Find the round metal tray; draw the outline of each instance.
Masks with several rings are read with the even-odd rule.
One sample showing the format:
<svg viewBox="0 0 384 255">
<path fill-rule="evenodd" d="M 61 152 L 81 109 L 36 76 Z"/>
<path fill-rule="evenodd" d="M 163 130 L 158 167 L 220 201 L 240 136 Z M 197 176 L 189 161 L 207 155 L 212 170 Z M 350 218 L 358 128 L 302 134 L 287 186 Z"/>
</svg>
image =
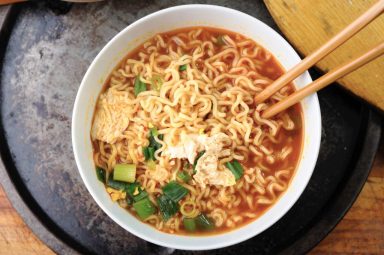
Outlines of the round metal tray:
<svg viewBox="0 0 384 255">
<path fill-rule="evenodd" d="M 319 93 L 323 123 L 321 150 L 314 173 L 304 193 L 290 211 L 279 221 L 261 234 L 243 243 L 219 250 L 195 252 L 168 249 L 151 244 L 132 235 L 117 225 L 102 212 L 84 186 L 77 170 L 72 150 L 70 126 L 72 107 L 79 84 L 90 63 L 102 47 L 117 33 L 133 21 L 154 11 L 174 5 L 173 0 L 156 2 L 150 1 L 111 1 L 74 6 L 65 14 L 58 15 L 43 4 L 26 4 L 0 10 L 0 24 L 4 18 L 0 32 L 1 83 L 0 106 L 0 153 L 3 164 L 0 168 L 2 175 L 1 182 L 14 206 L 37 236 L 55 251 L 62 254 L 88 253 L 109 254 L 123 253 L 134 254 L 287 254 L 298 254 L 308 251 L 327 235 L 341 219 L 357 197 L 368 175 L 378 145 L 381 127 L 379 117 L 364 103 L 351 97 L 338 87 L 332 86 Z M 250 0 L 240 2 L 216 0 L 208 3 L 232 7 L 256 17 L 277 30 L 263 3 Z M 312 77 L 318 75 L 312 70 Z"/>
</svg>

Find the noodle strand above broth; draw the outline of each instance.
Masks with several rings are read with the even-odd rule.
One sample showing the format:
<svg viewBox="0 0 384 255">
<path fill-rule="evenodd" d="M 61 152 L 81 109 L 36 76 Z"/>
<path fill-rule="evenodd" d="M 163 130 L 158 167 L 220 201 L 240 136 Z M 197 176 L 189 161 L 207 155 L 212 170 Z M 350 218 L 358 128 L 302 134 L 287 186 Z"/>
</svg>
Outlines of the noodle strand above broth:
<svg viewBox="0 0 384 255">
<path fill-rule="evenodd" d="M 270 53 L 250 39 L 232 32 L 204 27 L 192 27 L 159 34 L 150 39 L 129 54 L 112 72 L 97 102 L 91 133 L 98 178 L 104 183 L 111 198 L 139 219 L 161 231 L 177 234 L 212 234 L 235 229 L 256 219 L 276 202 L 289 185 L 298 163 L 302 147 L 303 125 L 301 106 L 296 105 L 270 119 L 263 119 L 260 112 L 294 92 L 294 87 L 290 85 L 283 88 L 263 104 L 255 104 L 254 97 L 285 72 Z"/>
</svg>

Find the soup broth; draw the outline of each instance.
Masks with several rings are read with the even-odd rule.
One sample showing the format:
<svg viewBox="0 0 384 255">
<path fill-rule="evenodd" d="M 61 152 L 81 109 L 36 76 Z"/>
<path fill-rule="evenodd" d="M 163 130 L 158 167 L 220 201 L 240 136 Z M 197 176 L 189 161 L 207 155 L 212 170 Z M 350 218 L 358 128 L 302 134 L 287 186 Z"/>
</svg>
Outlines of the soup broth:
<svg viewBox="0 0 384 255">
<path fill-rule="evenodd" d="M 96 108 L 91 133 L 94 152 L 94 159 L 99 179 L 103 181 L 111 198 L 137 218 L 163 232 L 186 235 L 196 235 L 215 234 L 236 229 L 257 219 L 276 202 L 289 185 L 299 161 L 303 139 L 303 120 L 301 106 L 298 104 L 270 119 L 262 119 L 262 111 L 294 92 L 293 84 L 284 87 L 264 103 L 256 104 L 253 98 L 285 72 L 273 55 L 251 39 L 233 32 L 209 27 L 191 27 L 158 34 L 148 40 L 127 55 L 110 75 L 100 96 Z"/>
</svg>

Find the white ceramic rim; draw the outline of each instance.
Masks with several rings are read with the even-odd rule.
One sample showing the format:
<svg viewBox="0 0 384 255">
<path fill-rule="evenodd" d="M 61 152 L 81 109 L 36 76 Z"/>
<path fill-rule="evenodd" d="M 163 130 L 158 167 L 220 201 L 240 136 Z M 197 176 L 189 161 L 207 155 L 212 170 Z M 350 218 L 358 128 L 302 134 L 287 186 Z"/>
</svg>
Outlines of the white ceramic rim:
<svg viewBox="0 0 384 255">
<path fill-rule="evenodd" d="M 304 190 L 311 176 L 316 163 L 320 146 L 321 130 L 321 117 L 318 99 L 316 93 L 303 100 L 302 104 L 305 122 L 304 144 L 299 166 L 293 178 L 289 187 L 276 203 L 261 216 L 251 223 L 232 231 L 210 236 L 185 236 L 163 233 L 141 222 L 114 203 L 111 202 L 101 183 L 96 184 L 97 180 L 93 170 L 86 166 L 85 160 L 93 160 L 84 154 L 84 143 L 88 143 L 90 126 L 89 120 L 85 120 L 88 126 L 88 137 L 78 131 L 85 128 L 82 124 L 83 119 L 89 117 L 89 111 L 93 113 L 93 109 L 87 109 L 88 113 L 84 113 L 84 99 L 92 101 L 86 93 L 86 85 L 102 66 L 100 61 L 127 32 L 137 26 L 159 16 L 187 10 L 203 10 L 213 12 L 223 13 L 229 17 L 240 17 L 262 28 L 273 37 L 286 50 L 290 51 L 292 63 L 284 64 L 275 53 L 271 51 L 285 68 L 290 67 L 301 60 L 299 56 L 284 38 L 264 23 L 253 17 L 238 11 L 224 7 L 209 5 L 198 5 L 194 4 L 173 7 L 161 10 L 141 18 L 124 29 L 108 42 L 92 62 L 83 79 L 76 97 L 72 119 L 72 141 L 75 158 L 81 177 L 91 195 L 104 212 L 123 228 L 135 235 L 147 241 L 163 246 L 177 249 L 192 250 L 206 250 L 226 247 L 246 240 L 264 231 L 280 219 L 293 206 Z M 312 81 L 307 71 L 295 80 L 295 85 L 300 88 Z M 269 51 L 267 42 L 256 41 Z M 306 162 L 305 169 L 301 171 L 302 162 Z M 114 67 L 119 63 L 120 59 L 115 59 Z M 122 52 L 121 58 L 129 52 Z M 311 119 L 311 123 L 307 123 L 307 118 Z M 310 137 L 305 136 L 310 132 Z M 93 175 L 88 175 L 91 170 Z M 140 45 L 141 41 L 135 44 Z M 103 193 L 99 192 L 103 188 Z M 237 31 L 232 29 L 227 30 Z"/>
</svg>

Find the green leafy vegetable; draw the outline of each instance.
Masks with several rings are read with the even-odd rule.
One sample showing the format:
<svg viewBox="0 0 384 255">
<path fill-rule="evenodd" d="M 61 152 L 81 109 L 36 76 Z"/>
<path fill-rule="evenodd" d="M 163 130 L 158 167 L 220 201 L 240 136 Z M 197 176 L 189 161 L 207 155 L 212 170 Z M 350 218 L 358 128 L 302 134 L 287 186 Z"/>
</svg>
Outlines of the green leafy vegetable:
<svg viewBox="0 0 384 255">
<path fill-rule="evenodd" d="M 238 178 L 235 179 L 237 180 L 241 178 L 243 176 L 244 170 L 241 164 L 236 160 L 232 160 L 232 163 L 235 168 L 236 169 Z M 234 176 L 236 177 L 236 175 Z"/>
<path fill-rule="evenodd" d="M 144 157 L 146 161 L 150 159 L 148 147 L 143 147 L 143 149 L 142 149 Z"/>
<path fill-rule="evenodd" d="M 117 190 L 125 191 L 129 191 L 128 190 L 132 184 L 124 182 L 118 181 L 112 180 L 114 179 L 109 178 L 107 182 L 107 186 Z"/>
<path fill-rule="evenodd" d="M 147 191 L 144 190 L 140 188 L 137 189 L 139 189 L 139 193 L 137 195 L 133 195 L 133 200 L 136 202 L 141 200 L 147 197 L 148 197 L 148 195 Z"/>
<path fill-rule="evenodd" d="M 166 221 L 168 220 L 179 211 L 179 204 L 173 201 L 166 196 L 165 195 L 161 195 L 161 196 L 157 198 L 157 203 L 159 207 L 163 220 Z"/>
<path fill-rule="evenodd" d="M 150 160 L 154 160 L 152 161 L 156 160 L 155 157 L 155 148 L 153 147 L 148 147 L 149 159 Z"/>
<path fill-rule="evenodd" d="M 196 231 L 196 223 L 195 218 L 183 218 L 183 223 L 185 230 L 189 232 L 193 232 Z"/>
<path fill-rule="evenodd" d="M 126 196 L 126 202 L 128 206 L 131 206 L 133 204 L 133 200 L 130 196 Z"/>
<path fill-rule="evenodd" d="M 179 71 L 185 71 L 187 69 L 187 65 L 185 64 L 186 65 L 182 65 L 179 67 Z"/>
<path fill-rule="evenodd" d="M 113 180 L 109 179 L 107 185 L 108 186 L 114 189 L 123 191 L 127 193 L 127 203 L 130 204 L 128 201 L 131 200 L 131 205 L 133 200 L 136 202 L 146 197 L 148 197 L 148 193 L 142 188 L 138 182 L 131 183 L 127 183 Z"/>
<path fill-rule="evenodd" d="M 147 163 L 148 168 L 151 170 L 155 170 L 156 168 L 156 164 L 154 160 L 148 160 Z"/>
<path fill-rule="evenodd" d="M 228 162 L 225 164 L 226 166 L 232 173 L 235 177 L 235 179 L 236 181 L 242 177 L 244 171 L 240 163 L 236 160 L 232 160 L 231 162 Z"/>
<path fill-rule="evenodd" d="M 106 171 L 102 168 L 100 167 L 96 167 L 96 173 L 97 177 L 100 182 L 105 183 L 106 181 Z"/>
<path fill-rule="evenodd" d="M 112 188 L 118 190 L 126 192 L 128 196 L 136 201 L 141 196 L 138 196 L 138 198 L 134 199 L 140 192 L 144 191 L 140 186 L 140 185 L 138 182 L 130 183 L 123 182 L 114 180 L 110 178 L 109 178 L 107 182 L 107 186 Z M 138 191 L 138 194 L 136 194 L 137 192 L 135 191 Z"/>
<path fill-rule="evenodd" d="M 136 165 L 134 164 L 116 164 L 114 168 L 114 170 L 113 179 L 117 181 L 122 181 L 132 183 L 135 181 L 136 173 Z"/>
<path fill-rule="evenodd" d="M 137 98 L 138 94 L 142 92 L 147 90 L 146 86 L 147 85 L 140 80 L 140 76 L 138 76 L 135 78 L 134 87 L 134 93 Z"/>
<path fill-rule="evenodd" d="M 158 136 L 159 135 L 158 131 L 156 127 L 152 127 L 154 128 L 150 128 L 150 135 L 153 136 Z"/>
<path fill-rule="evenodd" d="M 150 129 L 149 138 L 149 147 L 152 147 L 156 151 L 162 147 L 162 145 L 155 140 L 155 137 L 158 137 L 159 140 L 163 140 L 163 135 L 158 133 L 158 131 L 156 127 Z"/>
<path fill-rule="evenodd" d="M 197 162 L 205 152 L 205 150 L 204 150 L 200 152 L 199 152 L 194 162 L 193 167 L 193 174 L 197 173 L 196 172 L 196 168 Z"/>
<path fill-rule="evenodd" d="M 175 181 L 172 181 L 170 182 L 162 188 L 164 195 L 166 196 L 173 201 L 176 202 L 180 201 L 181 199 L 189 193 L 189 190 L 184 187 Z"/>
<path fill-rule="evenodd" d="M 196 224 L 197 225 L 199 229 L 204 230 L 210 230 L 214 228 L 215 226 L 213 220 L 209 218 L 204 214 L 203 213 L 201 214 L 195 218 Z"/>
<path fill-rule="evenodd" d="M 145 198 L 132 204 L 137 213 L 139 217 L 143 220 L 144 220 L 155 213 L 156 212 L 156 208 L 154 204 L 152 203 L 148 197 Z"/>
<path fill-rule="evenodd" d="M 189 176 L 188 172 L 184 171 L 180 171 L 177 175 L 177 177 L 181 180 L 186 183 L 190 181 L 192 179 L 190 175 Z"/>
</svg>

